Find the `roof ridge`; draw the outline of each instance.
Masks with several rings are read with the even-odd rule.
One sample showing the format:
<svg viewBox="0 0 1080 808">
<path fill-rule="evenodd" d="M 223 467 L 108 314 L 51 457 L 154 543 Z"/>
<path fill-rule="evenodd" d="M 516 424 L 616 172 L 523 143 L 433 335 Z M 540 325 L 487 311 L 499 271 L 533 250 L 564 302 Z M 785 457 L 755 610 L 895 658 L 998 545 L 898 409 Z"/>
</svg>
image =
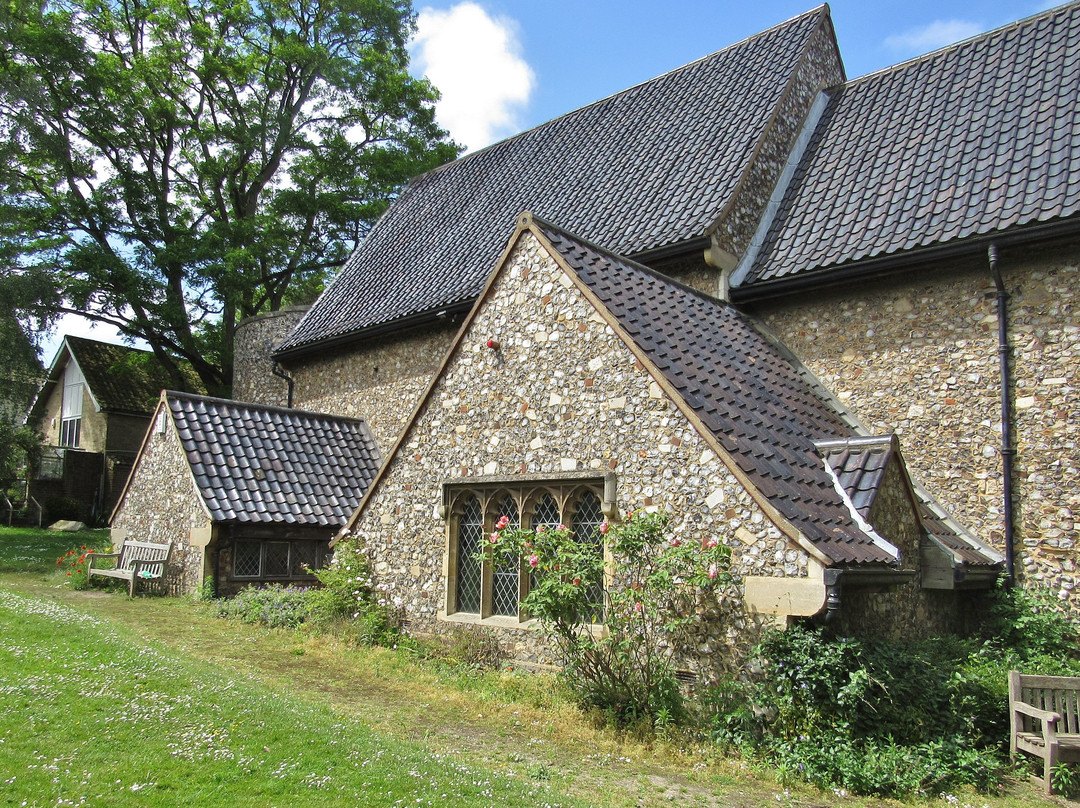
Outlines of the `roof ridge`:
<svg viewBox="0 0 1080 808">
<path fill-rule="evenodd" d="M 479 149 L 417 175 L 409 180 L 406 189 L 411 187 L 420 180 L 466 162 L 526 135 L 619 97 L 666 77 L 676 74 L 724 53 L 745 45 L 810 16 L 824 12 L 826 17 L 830 17 L 830 9 L 828 3 L 823 3 L 813 8 L 793 16 L 762 31 L 757 32 L 731 44 L 686 63 L 675 67 L 625 88 L 544 121 Z"/>
<path fill-rule="evenodd" d="M 931 60 L 989 38 L 1063 12 L 1071 7 L 1080 6 L 1080 0 L 1071 1 L 1030 15 L 1026 17 L 968 37 L 937 49 L 879 69 L 847 81 L 838 88 L 842 92 L 853 86 L 868 80 L 904 70 L 921 63 Z"/>
<path fill-rule="evenodd" d="M 367 426 L 366 418 L 360 417 L 341 416 L 320 412 L 252 402 L 246 402 L 237 400 L 173 390 L 164 390 L 163 395 L 166 399 L 179 398 L 194 400 L 203 402 L 228 405 L 240 408 L 253 409 L 262 411 L 305 416 L 313 416 L 333 421 L 357 423 Z"/>
</svg>

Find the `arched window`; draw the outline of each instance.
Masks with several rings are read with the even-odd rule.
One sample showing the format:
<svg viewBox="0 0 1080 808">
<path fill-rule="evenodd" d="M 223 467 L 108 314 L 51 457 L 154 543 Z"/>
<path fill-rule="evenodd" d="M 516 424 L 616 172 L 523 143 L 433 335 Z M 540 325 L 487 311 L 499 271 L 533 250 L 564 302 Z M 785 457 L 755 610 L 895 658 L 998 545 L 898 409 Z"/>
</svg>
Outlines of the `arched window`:
<svg viewBox="0 0 1080 808">
<path fill-rule="evenodd" d="M 501 616 L 518 616 L 519 584 L 521 572 L 520 559 L 513 555 L 503 554 L 493 560 L 492 583 L 492 613 Z M 513 497 L 508 495 L 501 500 L 495 518 L 496 522 L 505 516 L 509 521 L 509 527 L 515 528 L 520 526 L 520 518 L 517 505 Z"/>
<path fill-rule="evenodd" d="M 487 545 L 487 536 L 503 516 L 514 529 L 524 523 L 529 529 L 554 528 L 561 524 L 569 525 L 578 540 L 591 543 L 602 558 L 603 538 L 598 529 L 604 520 L 601 496 L 605 486 L 602 479 L 555 481 L 525 485 L 459 486 L 451 487 L 454 517 L 450 521 L 448 556 L 451 577 L 447 590 L 446 614 L 448 618 L 468 622 L 491 622 L 495 625 L 508 626 L 507 620 L 526 621 L 529 616 L 522 610 L 521 603 L 528 593 L 532 578 L 521 558 L 508 556 L 477 560 Z M 603 612 L 603 580 L 588 583 L 595 608 L 582 617 L 583 622 L 600 623 Z"/>
<path fill-rule="evenodd" d="M 481 608 L 481 594 L 482 566 L 475 556 L 480 550 L 484 532 L 483 513 L 477 496 L 470 496 L 465 504 L 458 522 L 457 563 L 457 611 L 480 614 Z"/>
</svg>

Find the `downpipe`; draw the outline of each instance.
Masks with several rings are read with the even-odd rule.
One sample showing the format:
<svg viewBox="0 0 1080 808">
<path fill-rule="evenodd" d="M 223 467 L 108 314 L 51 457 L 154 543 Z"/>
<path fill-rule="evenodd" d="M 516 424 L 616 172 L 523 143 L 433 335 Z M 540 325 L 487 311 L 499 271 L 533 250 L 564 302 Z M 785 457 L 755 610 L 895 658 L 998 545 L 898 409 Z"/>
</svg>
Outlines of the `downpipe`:
<svg viewBox="0 0 1080 808">
<path fill-rule="evenodd" d="M 1006 584 L 1010 586 L 1015 583 L 1015 567 L 1014 546 L 1015 538 L 1013 502 L 1014 496 L 1013 470 L 1016 451 L 1012 442 L 1011 392 L 1011 377 L 1009 363 L 1007 308 L 1008 295 L 998 265 L 998 250 L 995 242 L 988 246 L 988 263 L 996 288 L 998 331 L 998 347 L 1001 402 L 1001 440 L 1004 537 Z"/>
</svg>

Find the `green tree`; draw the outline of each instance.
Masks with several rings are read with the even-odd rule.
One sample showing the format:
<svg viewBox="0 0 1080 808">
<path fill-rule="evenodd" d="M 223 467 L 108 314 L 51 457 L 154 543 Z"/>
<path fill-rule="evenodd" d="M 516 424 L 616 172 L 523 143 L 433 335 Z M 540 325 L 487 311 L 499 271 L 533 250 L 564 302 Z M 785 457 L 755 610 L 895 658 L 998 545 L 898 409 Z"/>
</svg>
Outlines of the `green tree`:
<svg viewBox="0 0 1080 808">
<path fill-rule="evenodd" d="M 0 9 L 0 153 L 0 235 L 20 272 L 48 271 L 54 281 L 55 312 L 75 311 L 147 341 L 180 388 L 186 384 L 181 361 L 188 362 L 210 392 L 226 392 L 231 376 L 231 342 L 238 319 L 312 297 L 381 213 L 405 179 L 455 157 L 458 151 L 433 120 L 434 88 L 408 75 L 406 43 L 414 23 L 410 3 L 399 0 L 12 0 Z"/>
</svg>

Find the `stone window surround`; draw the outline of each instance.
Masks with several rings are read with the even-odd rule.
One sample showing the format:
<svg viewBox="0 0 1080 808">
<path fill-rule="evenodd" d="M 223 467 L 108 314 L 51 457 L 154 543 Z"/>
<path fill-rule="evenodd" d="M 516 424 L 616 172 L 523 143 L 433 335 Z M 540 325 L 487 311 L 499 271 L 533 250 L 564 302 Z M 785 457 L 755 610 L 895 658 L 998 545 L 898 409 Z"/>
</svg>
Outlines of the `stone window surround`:
<svg viewBox="0 0 1080 808">
<path fill-rule="evenodd" d="M 445 601 L 438 615 L 440 621 L 533 631 L 539 631 L 539 621 L 524 616 L 512 617 L 489 614 L 491 565 L 485 562 L 483 573 L 487 586 L 482 586 L 481 614 L 456 612 L 457 560 L 457 542 L 458 526 L 464 504 L 471 494 L 479 496 L 484 515 L 485 535 L 494 529 L 495 511 L 508 493 L 515 498 L 526 525 L 533 509 L 545 492 L 554 495 L 565 520 L 568 507 L 583 489 L 592 491 L 599 496 L 603 515 L 613 522 L 618 516 L 617 498 L 617 475 L 611 472 L 582 471 L 501 475 L 479 475 L 441 484 L 441 500 L 436 512 L 446 523 L 444 550 Z M 600 623 L 583 627 L 594 633 L 604 631 Z M 523 592 L 527 586 L 528 574 L 522 569 Z"/>
</svg>

